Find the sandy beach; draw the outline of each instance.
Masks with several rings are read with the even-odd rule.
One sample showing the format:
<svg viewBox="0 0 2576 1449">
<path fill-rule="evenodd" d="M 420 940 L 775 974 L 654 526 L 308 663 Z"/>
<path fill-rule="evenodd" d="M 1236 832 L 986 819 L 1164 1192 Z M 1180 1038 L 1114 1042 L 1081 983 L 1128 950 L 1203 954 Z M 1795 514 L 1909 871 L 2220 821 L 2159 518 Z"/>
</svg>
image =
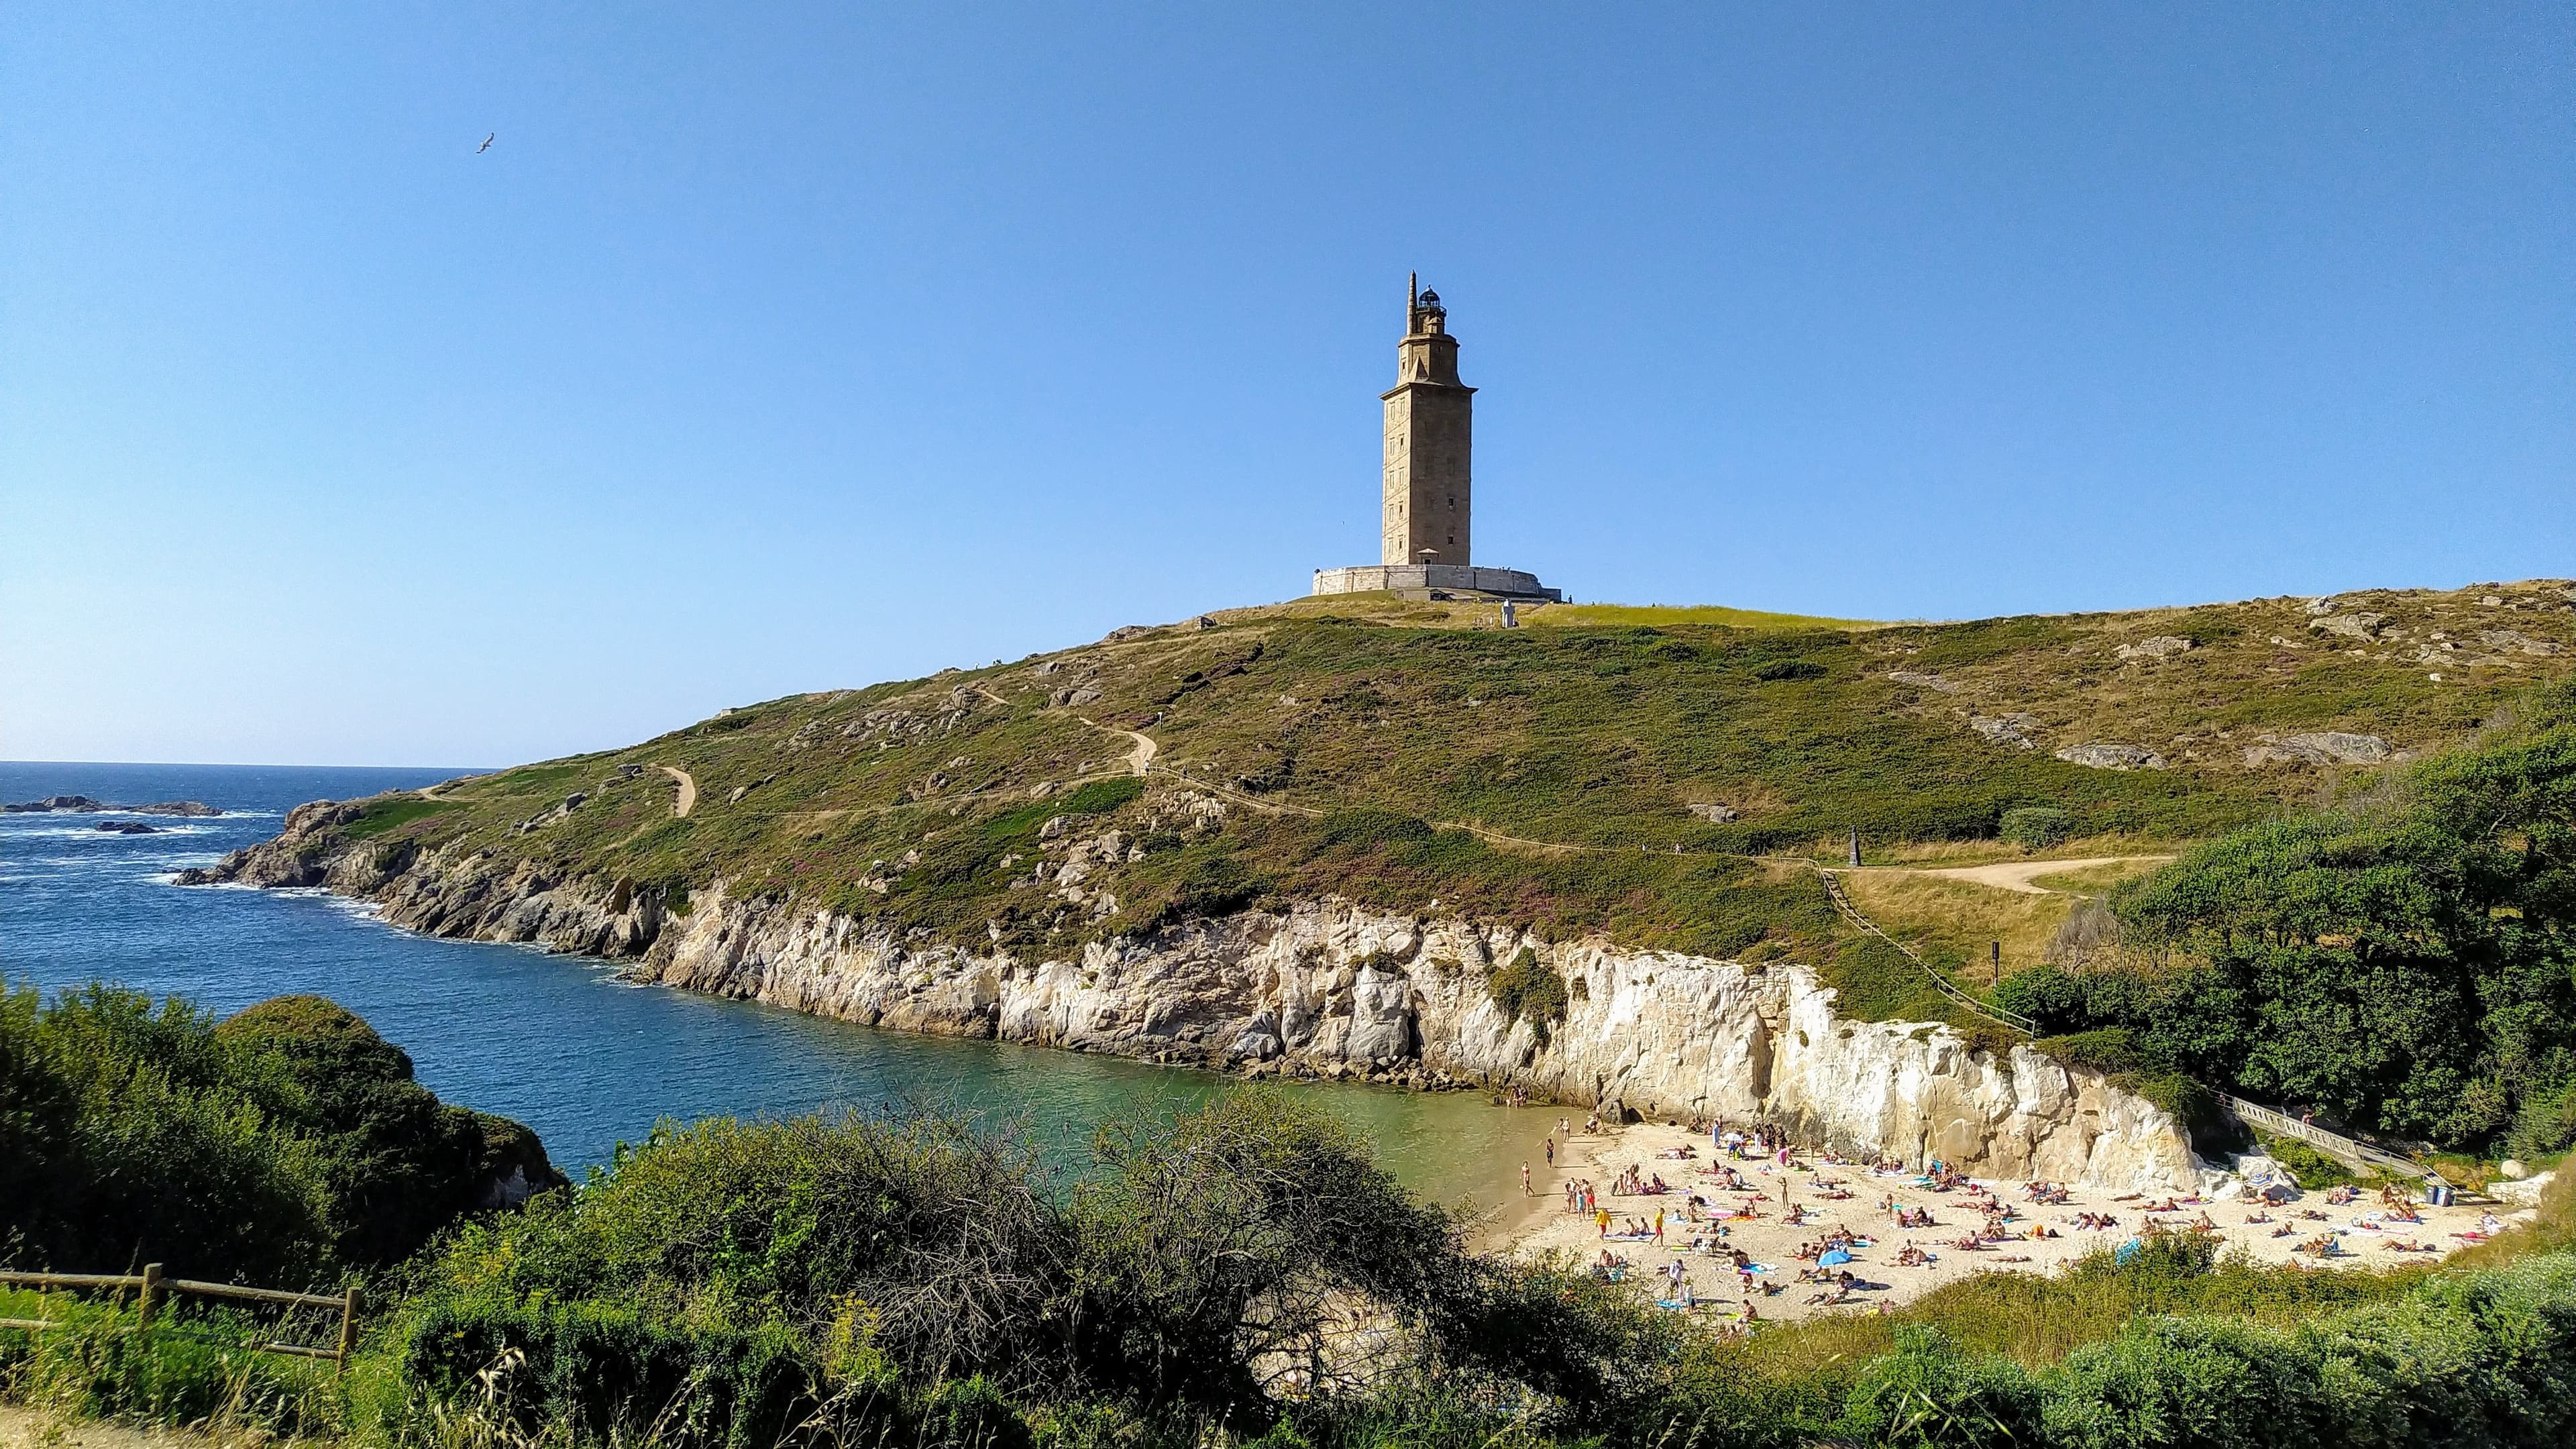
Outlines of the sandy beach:
<svg viewBox="0 0 2576 1449">
<path fill-rule="evenodd" d="M 1783 1320 L 1902 1304 L 1940 1285 L 1986 1271 L 2044 1273 L 2100 1246 L 2125 1244 L 2152 1225 L 2209 1231 L 2265 1262 L 2315 1267 L 2383 1267 L 2438 1259 L 2467 1245 L 2489 1211 L 2507 1224 L 2530 1214 L 2476 1206 L 2418 1207 L 2421 1222 L 2390 1221 L 2374 1190 L 2345 1205 L 2330 1205 L 2324 1192 L 2305 1192 L 2292 1202 L 2207 1201 L 2068 1184 L 2065 1202 L 2034 1203 L 2025 1183 L 1975 1179 L 2009 1215 L 1999 1225 L 2004 1237 L 1967 1250 L 1960 1241 L 1985 1229 L 1989 1216 L 1969 1189 L 1937 1190 L 1915 1175 L 1833 1163 L 1795 1150 L 1785 1171 L 1768 1155 L 1730 1158 L 1703 1133 L 1675 1125 L 1643 1124 L 1587 1132 L 1581 1113 L 1561 1113 L 1573 1131 L 1556 1139 L 1556 1159 L 1529 1162 L 1531 1193 L 1489 1219 L 1487 1246 L 1520 1253 L 1568 1252 L 1588 1265 L 1606 1249 L 1627 1261 L 1623 1279 L 1671 1298 L 1670 1267 L 1679 1262 L 1706 1315 L 1741 1319 L 1747 1279 L 1732 1259 L 1738 1249 L 1763 1270 L 1750 1274 L 1760 1319 Z M 1866 1240 L 1830 1271 L 1853 1273 L 1853 1290 L 1836 1298 L 1837 1284 L 1800 1280 L 1814 1264 L 1798 1254 L 1839 1228 Z M 1589 1181 L 1614 1221 L 1606 1240 L 1591 1213 L 1568 1210 L 1567 1183 Z M 1631 1170 L 1670 1188 L 1661 1194 L 1613 1194 L 1623 1172 Z M 1619 1238 L 1633 1218 L 1651 1225 L 1660 1211 L 1665 1219 L 1662 1241 Z M 1897 1227 L 1898 1209 L 1929 1212 L 1927 1226 Z M 2300 1249 L 2330 1236 L 2337 1250 L 2323 1257 Z M 1908 1244 L 1930 1257 L 1915 1267 L 1898 1261 Z M 2087 1214 L 2112 1218 L 2114 1227 L 2083 1226 Z M 1746 1187 L 1735 1189 L 1712 1168 L 1739 1174 Z"/>
</svg>

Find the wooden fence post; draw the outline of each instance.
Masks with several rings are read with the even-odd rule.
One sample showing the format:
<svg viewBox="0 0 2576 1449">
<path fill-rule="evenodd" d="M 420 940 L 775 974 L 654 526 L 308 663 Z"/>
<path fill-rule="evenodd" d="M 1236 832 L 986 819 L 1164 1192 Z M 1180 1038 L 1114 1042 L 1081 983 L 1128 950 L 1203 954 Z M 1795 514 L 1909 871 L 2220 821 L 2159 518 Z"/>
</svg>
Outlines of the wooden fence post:
<svg viewBox="0 0 2576 1449">
<path fill-rule="evenodd" d="M 163 1274 L 163 1265 L 156 1262 L 146 1264 L 142 1271 L 138 1305 L 138 1328 L 149 1328 Z"/>
<path fill-rule="evenodd" d="M 344 1373 L 346 1361 L 354 1346 L 355 1326 L 361 1290 L 353 1284 L 345 1290 L 342 1321 L 335 1360 L 335 1374 Z"/>
</svg>

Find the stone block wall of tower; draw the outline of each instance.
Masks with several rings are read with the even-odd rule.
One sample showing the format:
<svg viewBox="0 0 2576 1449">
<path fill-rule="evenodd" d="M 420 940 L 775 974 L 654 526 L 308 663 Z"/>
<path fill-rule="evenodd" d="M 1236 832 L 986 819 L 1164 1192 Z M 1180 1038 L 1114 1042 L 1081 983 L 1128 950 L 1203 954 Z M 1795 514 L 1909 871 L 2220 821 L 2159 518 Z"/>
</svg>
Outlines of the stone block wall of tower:
<svg viewBox="0 0 2576 1449">
<path fill-rule="evenodd" d="M 1381 398 L 1385 404 L 1381 563 L 1385 566 L 1435 564 L 1466 567 L 1472 560 L 1472 389 L 1461 383 L 1457 368 L 1458 342 L 1446 331 L 1445 312 L 1435 292 L 1408 292 L 1407 333 L 1399 346 L 1399 382 Z"/>
<path fill-rule="evenodd" d="M 1397 388 L 1385 397 L 1385 420 L 1382 564 L 1434 563 L 1461 565 L 1472 564 L 1472 389 L 1417 382 Z"/>
</svg>

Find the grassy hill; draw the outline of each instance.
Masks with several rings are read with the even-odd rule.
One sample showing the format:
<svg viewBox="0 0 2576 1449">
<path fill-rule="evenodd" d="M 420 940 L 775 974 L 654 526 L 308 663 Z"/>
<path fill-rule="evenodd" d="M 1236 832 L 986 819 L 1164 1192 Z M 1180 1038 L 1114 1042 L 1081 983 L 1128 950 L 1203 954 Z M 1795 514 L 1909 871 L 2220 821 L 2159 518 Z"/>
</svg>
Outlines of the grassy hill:
<svg viewBox="0 0 2576 1449">
<path fill-rule="evenodd" d="M 1998 859 L 2018 852 L 1996 838 L 2008 810 L 2062 810 L 2067 855 L 2153 853 L 2305 803 L 2356 767 L 2321 758 L 2317 737 L 2370 736 L 2411 757 L 2466 741 L 2529 686 L 2576 663 L 2576 591 L 2548 580 L 2447 592 L 2389 591 L 2102 614 L 1880 625 L 1702 608 L 1548 607 L 1505 632 L 1492 605 L 1344 595 L 1227 612 L 1013 663 L 751 705 L 625 749 L 544 762 L 373 803 L 346 831 L 394 847 L 463 842 L 564 875 L 586 874 L 685 900 L 711 883 L 863 915 L 932 938 L 1043 950 L 1254 903 L 1335 893 L 1399 909 L 1471 912 L 1561 934 L 1600 930 L 1633 944 L 1832 964 L 1859 1012 L 1936 1011 L 1903 967 L 1856 950 L 1800 854 L 1838 851 L 1852 829 L 1873 861 Z M 1116 827 L 1127 849 L 1090 882 L 1107 894 L 1077 908 L 1029 877 L 1043 828 L 1059 816 L 1091 835 Z M 2152 767 L 2097 769 L 2056 755 L 2089 744 L 2153 753 Z M 1942 921 L 1937 903 L 1916 924 L 1957 957 L 1988 922 Z M 680 774 L 695 786 L 690 814 L 674 815 Z"/>
</svg>

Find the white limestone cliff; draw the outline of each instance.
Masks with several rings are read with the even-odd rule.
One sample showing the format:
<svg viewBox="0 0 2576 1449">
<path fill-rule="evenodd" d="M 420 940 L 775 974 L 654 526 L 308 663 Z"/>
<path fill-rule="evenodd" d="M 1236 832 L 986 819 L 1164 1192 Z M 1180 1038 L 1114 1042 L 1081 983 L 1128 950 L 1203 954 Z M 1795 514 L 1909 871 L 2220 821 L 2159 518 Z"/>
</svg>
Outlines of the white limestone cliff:
<svg viewBox="0 0 2576 1449">
<path fill-rule="evenodd" d="M 671 915 L 658 895 L 585 877 L 553 880 L 524 861 L 486 852 L 351 849 L 326 857 L 303 844 L 334 820 L 320 811 L 204 876 L 267 885 L 320 885 L 377 901 L 390 923 L 430 933 L 631 959 L 634 978 L 904 1031 L 991 1038 L 1271 1074 L 1357 1076 L 1427 1085 L 1517 1086 L 1566 1103 L 1660 1117 L 1774 1121 L 1854 1156 L 1945 1162 L 1979 1175 L 2179 1189 L 2196 1185 L 2196 1164 L 2183 1128 L 2155 1104 L 2026 1046 L 1979 1051 L 1945 1025 L 1847 1020 L 1834 1013 L 1834 991 L 1805 965 L 1744 963 L 1619 947 L 1598 939 L 1550 943 L 1470 920 L 1404 917 L 1330 900 L 1197 922 L 1147 938 L 1088 943 L 1056 953 L 972 952 L 809 907 L 731 897 L 720 882 Z M 1566 1014 L 1546 1029 L 1507 1017 L 1485 985 L 1493 970 L 1525 948 L 1567 984 Z"/>
</svg>

